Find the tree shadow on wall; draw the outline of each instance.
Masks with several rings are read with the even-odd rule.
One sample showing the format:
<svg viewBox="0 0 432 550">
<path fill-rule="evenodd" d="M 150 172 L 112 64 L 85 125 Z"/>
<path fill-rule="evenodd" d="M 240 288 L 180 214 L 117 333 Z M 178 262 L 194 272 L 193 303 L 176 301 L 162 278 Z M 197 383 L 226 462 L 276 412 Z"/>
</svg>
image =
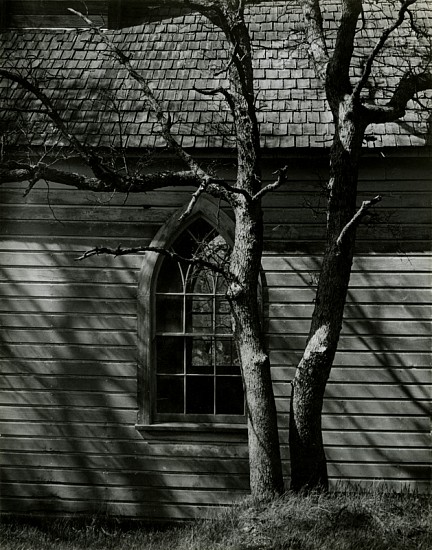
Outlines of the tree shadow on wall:
<svg viewBox="0 0 432 550">
<path fill-rule="evenodd" d="M 3 296 L 1 314 L 3 325 L 0 342 L 2 423 L 1 458 L 3 463 L 1 485 L 2 508 L 4 512 L 45 514 L 80 513 L 101 513 L 149 518 L 186 518 L 205 514 L 211 505 L 227 504 L 248 490 L 247 453 L 241 450 L 240 459 L 245 469 L 227 489 L 225 478 L 234 455 L 223 457 L 213 452 L 209 443 L 207 456 L 201 446 L 182 443 L 149 444 L 135 429 L 137 406 L 136 345 L 136 302 L 137 274 L 143 258 L 131 257 L 118 259 L 96 258 L 85 265 L 74 260 L 82 251 L 83 241 L 61 235 L 62 227 L 58 226 L 59 238 L 42 236 L 35 238 L 14 236 L 14 224 L 6 222 L 2 227 L 4 237 L 3 256 L 0 278 Z"/>
<path fill-rule="evenodd" d="M 429 365 L 430 306 L 419 301 L 419 294 L 404 287 L 404 282 L 397 281 L 400 274 L 393 275 L 393 279 L 384 273 L 368 273 L 367 268 L 355 267 L 345 309 L 345 319 L 339 347 L 326 391 L 323 415 L 323 429 L 330 476 L 334 481 L 339 479 L 368 483 L 386 483 L 398 488 L 411 484 L 421 490 L 427 490 L 430 478 L 429 452 L 430 374 Z M 280 271 L 266 274 L 265 301 L 266 331 L 268 335 L 283 449 L 288 452 L 288 397 L 290 393 L 290 380 L 301 357 L 309 328 L 317 277 L 320 266 L 320 257 L 299 258 L 295 256 L 272 262 Z M 401 255 L 398 260 L 407 264 L 404 273 L 415 277 L 411 260 Z M 369 260 L 361 258 L 355 261 L 365 262 Z"/>
<path fill-rule="evenodd" d="M 336 404 L 334 413 L 346 414 L 344 425 L 345 431 L 341 436 L 341 447 L 346 444 L 344 450 L 332 445 L 330 449 L 332 477 L 353 477 L 358 481 L 380 480 L 384 483 L 401 487 L 406 484 L 425 491 L 430 483 L 431 469 L 429 459 L 430 372 L 428 367 L 430 324 L 429 317 L 430 309 L 427 305 L 421 306 L 410 295 L 411 289 L 402 290 L 406 295 L 401 302 L 385 303 L 387 297 L 397 290 L 387 284 L 387 288 L 374 290 L 377 275 L 364 272 L 364 289 L 365 301 L 360 303 L 356 295 L 357 289 L 351 289 L 348 294 L 347 312 L 341 337 L 341 341 L 335 363 L 343 365 L 347 378 L 343 380 L 336 367 L 331 375 L 327 391 L 327 400 Z"/>
</svg>

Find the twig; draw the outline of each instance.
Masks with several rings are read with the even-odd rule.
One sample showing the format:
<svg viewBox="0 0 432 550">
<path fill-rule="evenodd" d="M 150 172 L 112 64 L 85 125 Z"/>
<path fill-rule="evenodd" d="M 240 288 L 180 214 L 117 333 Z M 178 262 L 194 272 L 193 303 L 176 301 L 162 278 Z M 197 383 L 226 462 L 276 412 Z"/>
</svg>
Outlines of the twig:
<svg viewBox="0 0 432 550">
<path fill-rule="evenodd" d="M 29 178 L 29 183 L 23 194 L 23 197 L 26 197 L 30 192 L 36 184 L 38 182 L 39 178 L 36 172 L 35 174 L 30 180 Z"/>
<path fill-rule="evenodd" d="M 343 242 L 347 234 L 353 229 L 358 226 L 362 219 L 370 208 L 382 200 L 382 195 L 378 195 L 372 199 L 368 201 L 364 201 L 359 209 L 349 222 L 345 225 L 336 241 L 336 245 L 340 251 Z"/>
<path fill-rule="evenodd" d="M 198 199 L 202 193 L 204 193 L 209 183 L 207 179 L 205 179 L 199 186 L 196 191 L 192 194 L 191 199 L 186 209 L 180 217 L 179 220 L 181 222 L 192 213 L 192 211 Z"/>
<path fill-rule="evenodd" d="M 47 188 L 47 200 L 48 206 L 54 219 L 63 226 L 65 226 L 65 224 L 56 216 L 55 212 L 51 203 L 50 196 L 50 188 L 49 183 L 45 178 L 44 182 L 45 181 Z"/>
<path fill-rule="evenodd" d="M 207 90 L 199 88 L 193 85 L 193 90 L 204 95 L 211 96 L 215 95 L 220 94 L 224 96 L 230 108 L 232 115 L 235 116 L 235 106 L 233 98 L 229 91 L 221 86 L 212 90 Z"/>
<path fill-rule="evenodd" d="M 232 64 L 233 64 L 235 58 L 238 52 L 239 45 L 236 43 L 232 54 L 229 62 L 227 66 L 222 68 L 214 73 L 216 77 L 217 76 L 218 76 L 224 72 L 227 72 Z"/>
<path fill-rule="evenodd" d="M 23 88 L 31 93 L 42 103 L 46 110 L 40 111 L 47 115 L 54 123 L 56 127 L 60 132 L 74 147 L 87 162 L 91 157 L 89 153 L 79 141 L 69 132 L 64 121 L 48 96 L 37 86 L 16 72 L 10 71 L 0 68 L 0 75 L 18 84 Z"/>
<path fill-rule="evenodd" d="M 410 24 L 413 31 L 419 36 L 430 39 L 431 35 L 426 31 L 418 27 L 417 23 L 415 22 L 414 17 L 411 11 L 408 8 L 407 12 L 409 16 L 410 20 Z"/>
<path fill-rule="evenodd" d="M 252 197 L 252 201 L 257 201 L 263 197 L 267 193 L 276 189 L 282 185 L 285 181 L 286 176 L 288 169 L 287 165 L 282 168 L 274 173 L 279 175 L 276 181 L 266 186 L 258 192 Z"/>
<path fill-rule="evenodd" d="M 92 169 L 95 176 L 104 181 L 115 181 L 118 179 L 116 174 L 111 169 L 101 162 L 100 158 L 83 144 L 69 131 L 65 122 L 51 100 L 38 86 L 33 84 L 28 80 L 19 74 L 0 68 L 0 75 L 10 80 L 19 84 L 23 88 L 31 93 L 43 104 L 46 109 L 46 114 L 53 122 L 55 126 L 60 133 L 71 145 L 75 150 Z"/>
<path fill-rule="evenodd" d="M 414 4 L 418 0 L 405 0 L 402 5 L 398 13 L 398 17 L 394 23 L 383 32 L 372 52 L 366 61 L 362 75 L 355 87 L 353 92 L 353 96 L 358 98 L 366 83 L 371 73 L 373 63 L 378 55 L 381 51 L 392 32 L 398 28 L 403 22 L 406 14 L 410 5 Z"/>
<path fill-rule="evenodd" d="M 135 254 L 142 254 L 148 252 L 154 252 L 165 256 L 177 261 L 185 263 L 189 265 L 194 265 L 204 267 L 222 275 L 228 280 L 233 280 L 233 276 L 222 267 L 199 257 L 186 258 L 170 250 L 161 247 L 145 246 L 126 248 L 122 248 L 120 244 L 116 249 L 114 249 L 107 247 L 96 247 L 87 251 L 76 259 L 76 261 L 81 261 L 93 256 L 106 255 L 110 255 L 116 257 Z"/>
<path fill-rule="evenodd" d="M 162 127 L 160 133 L 167 145 L 173 149 L 179 158 L 185 162 L 189 167 L 193 171 L 201 177 L 205 177 L 205 173 L 195 160 L 183 148 L 176 140 L 171 133 L 172 121 L 170 114 L 165 112 L 162 108 L 160 103 L 156 98 L 146 79 L 133 67 L 130 61 L 130 57 L 121 51 L 90 19 L 72 8 L 68 8 L 68 10 L 84 20 L 92 30 L 107 47 L 110 52 L 127 71 L 130 77 L 138 83 L 142 90 L 150 107 L 154 112 L 159 123 Z"/>
</svg>

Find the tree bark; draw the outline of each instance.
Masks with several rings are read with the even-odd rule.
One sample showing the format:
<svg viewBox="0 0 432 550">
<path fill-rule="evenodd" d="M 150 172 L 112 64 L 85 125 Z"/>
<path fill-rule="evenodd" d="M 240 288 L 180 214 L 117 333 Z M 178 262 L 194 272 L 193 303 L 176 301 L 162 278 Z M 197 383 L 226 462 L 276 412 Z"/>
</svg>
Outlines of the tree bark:
<svg viewBox="0 0 432 550">
<path fill-rule="evenodd" d="M 272 384 L 269 359 L 264 342 L 261 324 L 257 291 L 262 248 L 262 214 L 259 201 L 251 204 L 245 200 L 235 208 L 236 219 L 235 242 L 231 258 L 230 272 L 235 276 L 235 282 L 231 283 L 228 295 L 232 306 L 236 339 L 241 360 L 248 427 L 248 434 L 251 494 L 255 499 L 270 498 L 282 493 L 284 489 L 277 423 L 277 417 Z"/>
<path fill-rule="evenodd" d="M 301 0 L 306 26 L 306 38 L 309 45 L 309 53 L 314 63 L 317 76 L 325 81 L 326 96 L 333 114 L 335 133 L 330 156 L 330 178 L 328 188 L 327 229 L 327 242 L 318 285 L 314 311 L 305 351 L 297 369 L 292 385 L 290 420 L 291 487 L 295 491 L 328 487 L 327 468 L 322 436 L 321 419 L 324 392 L 336 351 L 342 325 L 343 313 L 351 271 L 356 229 L 365 209 L 382 199 L 379 195 L 367 203 L 355 214 L 358 172 L 358 160 L 366 127 L 371 123 L 389 122 L 403 116 L 408 102 L 418 92 L 432 87 L 432 76 L 427 62 L 421 71 L 407 71 L 396 86 L 391 98 L 385 105 L 361 103 L 361 93 L 367 82 L 374 62 L 391 33 L 401 25 L 410 7 L 417 0 L 405 0 L 401 4 L 395 21 L 384 30 L 375 47 L 366 60 L 362 75 L 353 87 L 350 70 L 358 19 L 363 10 L 362 0 L 341 0 L 341 16 L 337 32 L 333 53 L 329 56 L 324 38 L 320 0 Z"/>
<path fill-rule="evenodd" d="M 321 421 L 324 392 L 336 352 L 342 325 L 344 307 L 350 278 L 355 239 L 355 226 L 344 232 L 342 240 L 340 237 L 344 229 L 354 216 L 356 209 L 358 170 L 358 158 L 365 129 L 360 117 L 360 109 L 354 107 L 351 96 L 347 96 L 340 102 L 338 115 L 336 119 L 336 132 L 330 155 L 330 177 L 328 186 L 327 233 L 327 242 L 320 275 L 311 326 L 306 347 L 292 383 L 290 423 L 291 489 L 295 491 L 322 488 L 327 490 L 328 484 L 327 468 L 322 436 Z"/>
<path fill-rule="evenodd" d="M 232 196 L 230 202 L 234 212 L 236 223 L 234 244 L 230 264 L 230 273 L 233 281 L 229 288 L 229 297 L 232 307 L 236 337 L 240 358 L 243 379 L 248 427 L 250 486 L 252 496 L 258 499 L 272 497 L 283 492 L 283 481 L 276 412 L 268 353 L 265 346 L 260 319 L 257 291 L 263 244 L 263 230 L 261 201 L 252 199 L 261 188 L 259 129 L 256 114 L 251 42 L 244 18 L 244 3 L 236 0 L 221 3 L 210 15 L 211 20 L 222 29 L 232 48 L 232 55 L 228 70 L 230 89 L 226 92 L 234 123 L 237 146 L 237 170 L 236 187 L 244 192 Z"/>
</svg>

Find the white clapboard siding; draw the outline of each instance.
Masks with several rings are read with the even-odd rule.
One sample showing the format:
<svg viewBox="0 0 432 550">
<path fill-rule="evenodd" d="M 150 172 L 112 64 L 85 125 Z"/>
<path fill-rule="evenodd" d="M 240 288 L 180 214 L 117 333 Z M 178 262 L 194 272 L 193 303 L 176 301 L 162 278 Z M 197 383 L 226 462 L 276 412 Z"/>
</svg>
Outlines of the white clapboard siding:
<svg viewBox="0 0 432 550">
<path fill-rule="evenodd" d="M 134 429 L 138 411 L 136 355 L 137 287 L 143 256 L 95 257 L 79 262 L 75 259 L 93 246 L 147 245 L 161 226 L 190 198 L 190 189 L 151 192 L 141 196 L 102 196 L 51 185 L 48 207 L 46 186 L 40 183 L 24 198 L 21 183 L 0 186 L 0 320 L 2 328 L 0 351 L 1 462 L 2 466 L 1 511 L 40 514 L 104 513 L 156 519 L 185 519 L 210 514 L 218 505 L 230 503 L 248 492 L 248 456 L 245 436 L 186 432 L 147 435 Z M 369 159 L 361 177 L 359 203 L 380 193 L 384 197 L 378 208 L 383 220 L 378 226 L 360 228 L 341 339 L 324 400 L 323 427 L 331 483 L 351 482 L 366 486 L 410 487 L 427 492 L 430 482 L 430 449 L 431 343 L 430 339 L 432 263 L 430 247 L 430 171 L 425 160 L 414 158 L 387 163 L 385 170 L 378 159 Z M 324 242 L 324 219 L 304 204 L 321 205 L 316 177 L 294 162 L 287 185 L 264 197 L 265 249 L 262 265 L 265 328 L 271 361 L 286 480 L 289 484 L 289 400 L 292 380 L 307 337 Z M 265 179 L 273 180 L 274 164 L 263 169 Z"/>
</svg>

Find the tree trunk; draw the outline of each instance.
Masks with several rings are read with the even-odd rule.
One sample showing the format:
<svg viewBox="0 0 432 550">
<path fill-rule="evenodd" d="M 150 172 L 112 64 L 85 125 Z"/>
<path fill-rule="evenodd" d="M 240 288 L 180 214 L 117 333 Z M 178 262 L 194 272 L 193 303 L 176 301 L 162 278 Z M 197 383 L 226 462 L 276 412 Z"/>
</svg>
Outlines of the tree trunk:
<svg viewBox="0 0 432 550">
<path fill-rule="evenodd" d="M 322 436 L 321 419 L 324 392 L 336 352 L 343 319 L 343 313 L 351 271 L 355 239 L 355 228 L 345 231 L 341 239 L 342 231 L 352 219 L 355 213 L 356 205 L 358 170 L 358 157 L 361 147 L 364 129 L 360 119 L 356 114 L 351 101 L 349 97 L 341 102 L 336 120 L 336 132 L 330 155 L 330 178 L 328 186 L 327 242 L 322 265 L 310 330 L 306 347 L 292 383 L 292 392 L 290 412 L 290 431 L 289 435 L 291 466 L 291 489 L 295 491 L 316 489 L 320 488 L 327 489 L 328 485 L 327 468 Z"/>
<path fill-rule="evenodd" d="M 237 344 L 241 361 L 248 427 L 248 433 L 251 495 L 256 499 L 269 498 L 284 492 L 276 411 L 271 377 L 269 357 L 263 340 L 257 292 L 262 246 L 262 214 L 259 202 L 251 205 L 239 200 L 239 205 L 235 208 L 236 220 L 236 237 L 231 259 L 230 272 L 236 279 L 230 286 L 228 294 L 232 306 Z"/>
<path fill-rule="evenodd" d="M 263 234 L 262 212 L 260 202 L 251 198 L 261 189 L 259 128 L 256 115 L 254 83 L 250 37 L 244 18 L 244 2 L 230 1 L 221 2 L 215 11 L 204 11 L 217 26 L 221 28 L 232 48 L 230 61 L 227 67 L 230 88 L 224 92 L 232 114 L 235 130 L 237 149 L 237 171 L 236 186 L 242 193 L 233 192 L 230 201 L 236 220 L 235 236 L 229 269 L 232 280 L 229 286 L 228 294 L 231 304 L 242 371 L 248 426 L 250 478 L 250 486 L 252 497 L 260 499 L 274 496 L 283 492 L 283 482 L 276 411 L 268 356 L 263 339 L 257 292 L 262 252 Z"/>
</svg>

